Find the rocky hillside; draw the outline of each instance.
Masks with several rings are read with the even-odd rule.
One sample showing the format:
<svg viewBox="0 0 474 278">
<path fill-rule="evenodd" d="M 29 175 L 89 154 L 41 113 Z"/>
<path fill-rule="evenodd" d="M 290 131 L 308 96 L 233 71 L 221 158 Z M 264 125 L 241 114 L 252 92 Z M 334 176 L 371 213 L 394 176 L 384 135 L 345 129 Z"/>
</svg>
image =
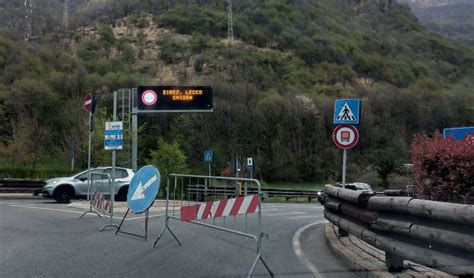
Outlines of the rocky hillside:
<svg viewBox="0 0 474 278">
<path fill-rule="evenodd" d="M 474 1 L 470 0 L 398 0 L 399 2 L 408 4 L 421 23 L 425 25 L 429 29 L 446 37 L 465 44 L 474 47 Z"/>
<path fill-rule="evenodd" d="M 470 4 L 473 2 L 470 0 L 396 0 L 400 3 L 408 4 L 412 7 L 417 8 L 430 8 L 448 6 L 463 4 Z"/>
</svg>

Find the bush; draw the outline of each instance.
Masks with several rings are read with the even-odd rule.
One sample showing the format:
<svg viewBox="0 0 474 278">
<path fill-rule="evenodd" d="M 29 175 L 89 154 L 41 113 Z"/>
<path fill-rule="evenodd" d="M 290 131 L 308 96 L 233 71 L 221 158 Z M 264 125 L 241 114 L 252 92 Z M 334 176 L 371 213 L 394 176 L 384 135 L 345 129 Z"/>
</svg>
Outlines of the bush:
<svg viewBox="0 0 474 278">
<path fill-rule="evenodd" d="M 444 139 L 437 131 L 432 139 L 424 134 L 416 135 L 411 146 L 411 154 L 414 172 L 415 172 L 415 192 L 417 197 L 424 199 L 470 204 L 474 204 L 474 150 L 472 141 L 464 140 Z"/>
<path fill-rule="evenodd" d="M 0 168 L 0 178 L 11 178 L 15 179 L 19 178 L 30 179 L 46 179 L 59 177 L 70 176 L 78 172 L 78 170 L 71 171 L 69 170 L 34 170 L 30 169 L 12 168 Z"/>
</svg>

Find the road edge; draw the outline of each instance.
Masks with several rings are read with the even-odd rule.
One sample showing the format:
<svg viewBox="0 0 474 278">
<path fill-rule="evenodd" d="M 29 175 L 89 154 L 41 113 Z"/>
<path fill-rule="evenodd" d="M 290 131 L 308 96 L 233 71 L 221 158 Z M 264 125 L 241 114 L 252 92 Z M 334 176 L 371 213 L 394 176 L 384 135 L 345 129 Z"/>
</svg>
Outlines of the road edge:
<svg viewBox="0 0 474 278">
<path fill-rule="evenodd" d="M 302 249 L 301 244 L 301 235 L 306 231 L 314 226 L 320 224 L 325 223 L 327 222 L 315 222 L 304 226 L 297 230 L 293 236 L 292 241 L 293 250 L 299 259 L 312 273 L 315 277 L 320 278 L 318 277 L 323 277 L 319 272 L 315 265 L 311 263 L 309 259 L 306 256 Z"/>
</svg>

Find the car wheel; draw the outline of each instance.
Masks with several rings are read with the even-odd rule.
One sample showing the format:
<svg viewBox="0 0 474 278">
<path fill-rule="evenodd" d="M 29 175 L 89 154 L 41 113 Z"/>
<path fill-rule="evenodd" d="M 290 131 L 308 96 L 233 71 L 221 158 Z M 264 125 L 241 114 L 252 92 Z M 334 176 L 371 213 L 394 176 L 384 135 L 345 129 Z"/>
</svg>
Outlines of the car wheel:
<svg viewBox="0 0 474 278">
<path fill-rule="evenodd" d="M 121 188 L 118 193 L 116 199 L 118 201 L 124 202 L 127 201 L 128 187 L 129 186 L 125 186 Z"/>
<path fill-rule="evenodd" d="M 74 194 L 72 189 L 68 187 L 64 186 L 57 188 L 54 193 L 54 198 L 57 202 L 62 203 L 67 203 L 72 199 L 73 195 Z"/>
</svg>

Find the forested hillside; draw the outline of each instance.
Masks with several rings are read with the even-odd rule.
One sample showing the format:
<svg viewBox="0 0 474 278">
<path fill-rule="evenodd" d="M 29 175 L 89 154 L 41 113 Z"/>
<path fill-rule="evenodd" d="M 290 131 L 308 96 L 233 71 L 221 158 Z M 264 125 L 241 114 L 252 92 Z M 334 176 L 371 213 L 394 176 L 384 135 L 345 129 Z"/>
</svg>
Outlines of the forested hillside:
<svg viewBox="0 0 474 278">
<path fill-rule="evenodd" d="M 96 118 L 94 165 L 110 163 L 110 155 L 102 150 L 100 123 L 111 118 L 110 92 L 117 89 L 146 85 L 211 85 L 215 93 L 215 112 L 199 114 L 160 114 L 140 116 L 139 164 L 144 164 L 162 151 L 172 149 L 185 155 L 187 170 L 204 174 L 206 167 L 202 161 L 202 150 L 211 149 L 216 152 L 215 173 L 220 173 L 234 156 L 254 157 L 257 176 L 267 181 L 320 182 L 340 179 L 341 152 L 331 141 L 333 104 L 336 98 L 362 98 L 362 117 L 359 129 L 361 137 L 357 146 L 349 152 L 349 180 L 359 179 L 374 183 L 396 183 L 401 163 L 409 163 L 408 148 L 414 134 L 448 127 L 472 125 L 474 121 L 474 54 L 472 49 L 454 44 L 427 31 L 410 12 L 408 8 L 393 1 L 309 0 L 242 0 L 233 2 L 233 43 L 227 39 L 227 0 L 141 1 L 102 2 L 96 10 L 87 1 L 75 3 L 78 14 L 70 12 L 68 29 L 61 24 L 61 1 L 46 1 L 51 5 L 42 5 L 36 0 L 38 15 L 33 21 L 33 39 L 24 42 L 22 23 L 14 18 L 15 6 L 1 21 L 12 22 L 1 29 L 0 48 L 0 136 L 1 167 L 67 167 L 70 143 L 77 140 L 80 151 L 79 161 L 82 168 L 86 162 L 87 115 L 82 105 L 85 93 L 98 92 L 100 102 Z M 124 155 L 119 164 L 129 165 Z"/>
</svg>

